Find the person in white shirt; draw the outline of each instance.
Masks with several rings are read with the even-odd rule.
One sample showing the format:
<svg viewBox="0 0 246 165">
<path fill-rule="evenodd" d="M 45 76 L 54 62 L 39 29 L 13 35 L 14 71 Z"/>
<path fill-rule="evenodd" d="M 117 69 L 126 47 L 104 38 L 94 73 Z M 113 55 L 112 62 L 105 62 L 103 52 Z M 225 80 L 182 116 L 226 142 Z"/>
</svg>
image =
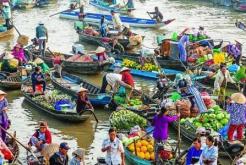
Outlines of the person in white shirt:
<svg viewBox="0 0 246 165">
<path fill-rule="evenodd" d="M 102 85 L 101 88 L 100 93 L 106 93 L 106 89 L 109 84 L 111 88 L 111 90 L 115 89 L 115 84 L 116 86 L 117 82 L 121 81 L 122 77 L 121 73 L 120 75 L 119 73 L 121 65 L 119 64 L 115 64 L 114 67 L 115 67 L 114 69 L 114 73 L 108 73 L 105 75 L 104 76 L 102 81 Z"/>
<path fill-rule="evenodd" d="M 103 142 L 101 151 L 103 152 L 107 152 L 106 157 L 106 164 L 109 165 L 125 165 L 125 163 L 124 150 L 122 142 L 116 137 L 116 130 L 114 128 L 110 128 L 108 132 L 109 136 L 109 138 L 105 139 Z"/>
<path fill-rule="evenodd" d="M 119 31 L 121 32 L 123 29 L 123 25 L 120 18 L 119 14 L 117 13 L 113 10 L 111 10 L 111 14 L 114 28 Z"/>
</svg>

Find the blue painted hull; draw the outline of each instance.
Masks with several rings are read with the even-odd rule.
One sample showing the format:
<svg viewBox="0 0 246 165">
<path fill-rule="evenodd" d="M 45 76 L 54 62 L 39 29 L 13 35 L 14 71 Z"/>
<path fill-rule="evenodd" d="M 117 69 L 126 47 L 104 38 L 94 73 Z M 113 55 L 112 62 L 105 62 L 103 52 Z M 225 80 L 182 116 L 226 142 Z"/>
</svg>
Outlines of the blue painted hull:
<svg viewBox="0 0 246 165">
<path fill-rule="evenodd" d="M 99 4 L 103 2 L 100 0 L 90 0 L 89 4 L 91 4 L 91 5 L 96 7 L 102 10 L 109 11 L 113 10 L 121 13 L 126 13 L 127 11 L 127 10 L 123 8 L 124 9 L 120 9 L 116 7 L 113 7 L 106 5 Z"/>
<path fill-rule="evenodd" d="M 154 72 L 139 70 L 135 69 L 131 69 L 131 72 L 130 72 L 133 76 L 142 77 L 144 78 L 156 80 L 158 78 L 158 74 L 160 74 L 156 71 L 152 71 Z M 179 73 L 183 73 L 182 71 L 178 71 L 173 69 L 161 69 L 161 72 L 166 74 L 166 76 L 171 77 L 169 76 L 174 77 L 175 77 L 175 75 Z M 114 70 L 115 66 L 113 65 L 109 68 L 112 70 Z M 116 63 L 121 63 L 121 61 L 116 60 Z"/>
<path fill-rule="evenodd" d="M 150 19 L 134 18 L 129 17 L 125 16 L 120 16 L 122 23 L 128 24 L 133 27 L 158 28 L 165 25 L 165 23 L 164 22 L 160 23 L 158 23 L 154 20 Z M 107 15 L 95 13 L 86 13 L 85 21 L 93 24 L 94 23 L 99 24 L 100 22 L 101 16 L 105 15 L 104 16 L 108 23 L 112 24 L 112 19 L 111 15 Z M 79 11 L 78 10 L 74 10 L 72 11 L 67 11 L 63 12 L 60 14 L 60 18 L 76 20 L 78 20 Z"/>
</svg>

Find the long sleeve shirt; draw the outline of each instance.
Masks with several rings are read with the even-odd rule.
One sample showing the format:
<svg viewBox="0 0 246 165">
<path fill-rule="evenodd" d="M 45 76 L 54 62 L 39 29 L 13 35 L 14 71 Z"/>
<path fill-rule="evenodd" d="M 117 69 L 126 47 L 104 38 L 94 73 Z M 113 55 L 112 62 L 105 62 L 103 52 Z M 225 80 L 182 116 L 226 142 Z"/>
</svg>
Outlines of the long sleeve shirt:
<svg viewBox="0 0 246 165">
<path fill-rule="evenodd" d="M 204 160 L 205 161 L 209 162 L 209 165 L 217 165 L 218 153 L 218 147 L 214 146 L 208 147 L 207 145 L 203 150 L 203 151 L 200 158 L 200 164 L 202 165 L 204 164 Z"/>
<path fill-rule="evenodd" d="M 223 75 L 223 74 L 220 70 L 216 75 L 215 81 L 214 84 L 214 89 L 215 89 L 219 90 L 224 80 L 225 77 L 226 79 L 226 84 L 228 82 L 235 83 L 235 82 L 230 75 L 229 71 L 226 71 L 225 75 Z"/>
<path fill-rule="evenodd" d="M 246 105 L 244 104 L 239 104 L 233 103 L 229 105 L 228 104 L 226 108 L 228 113 L 230 114 L 230 119 L 229 123 L 235 125 L 245 124 L 246 123 L 246 119 L 245 115 L 246 111 Z"/>
<path fill-rule="evenodd" d="M 156 115 L 153 120 L 153 123 L 152 124 L 154 127 L 153 137 L 158 140 L 167 140 L 168 138 L 169 132 L 168 134 L 168 129 L 169 123 L 170 123 L 178 119 L 178 116 L 168 116 L 164 115 L 160 117 L 159 115 Z"/>
<path fill-rule="evenodd" d="M 194 147 L 191 147 L 188 152 L 187 156 L 186 157 L 186 165 L 191 165 L 197 162 L 192 162 L 196 159 L 198 163 L 199 161 L 200 155 L 202 154 L 202 150 L 200 150 L 202 149 L 198 150 Z"/>
</svg>

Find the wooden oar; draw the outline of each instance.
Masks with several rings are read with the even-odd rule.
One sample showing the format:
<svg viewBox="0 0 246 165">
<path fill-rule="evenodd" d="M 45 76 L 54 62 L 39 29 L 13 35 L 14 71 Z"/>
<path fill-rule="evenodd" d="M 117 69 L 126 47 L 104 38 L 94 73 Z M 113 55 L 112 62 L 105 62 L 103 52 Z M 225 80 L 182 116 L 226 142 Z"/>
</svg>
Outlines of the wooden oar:
<svg viewBox="0 0 246 165">
<path fill-rule="evenodd" d="M 177 141 L 178 141 L 175 151 L 175 155 L 178 151 L 178 155 L 180 155 L 180 151 L 181 139 L 180 123 L 180 119 L 178 119 L 178 132 Z M 180 113 L 180 105 L 177 106 L 178 113 Z"/>
<path fill-rule="evenodd" d="M 24 148 L 29 152 L 30 152 L 33 157 L 38 160 L 37 156 L 27 147 L 18 140 L 15 138 L 17 137 L 15 137 L 11 134 L 8 132 L 6 131 L 8 130 L 4 129 L 0 124 L 0 129 L 1 129 L 12 138 Z"/>
<path fill-rule="evenodd" d="M 80 8 L 77 8 L 73 9 L 67 9 L 53 14 L 48 17 L 52 17 L 59 14 L 63 12 L 65 12 L 75 10 Z"/>
</svg>

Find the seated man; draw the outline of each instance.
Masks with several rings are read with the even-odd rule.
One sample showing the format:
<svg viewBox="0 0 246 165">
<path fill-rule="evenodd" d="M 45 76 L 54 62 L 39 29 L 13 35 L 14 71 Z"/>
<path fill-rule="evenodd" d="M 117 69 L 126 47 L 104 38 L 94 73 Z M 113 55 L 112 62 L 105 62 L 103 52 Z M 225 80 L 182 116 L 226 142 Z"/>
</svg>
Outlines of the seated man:
<svg viewBox="0 0 246 165">
<path fill-rule="evenodd" d="M 154 19 L 158 22 L 161 22 L 163 19 L 163 14 L 159 11 L 158 7 L 155 7 L 155 11 L 153 12 L 147 12 L 148 14 L 152 14 L 153 15 L 152 19 Z"/>
<path fill-rule="evenodd" d="M 30 146 L 28 147 L 35 146 L 37 150 L 37 151 L 41 151 L 44 147 L 45 145 L 53 143 L 52 142 L 52 138 L 51 133 L 48 129 L 47 127 L 48 127 L 46 122 L 40 122 L 39 127 L 40 128 L 36 130 L 36 131 L 32 136 L 28 144 Z"/>
<path fill-rule="evenodd" d="M 31 77 L 32 83 L 33 93 L 35 93 L 36 89 L 36 85 L 42 84 L 43 86 L 43 92 L 42 90 L 43 94 L 45 92 L 46 84 L 44 76 L 41 71 L 41 69 L 39 66 L 35 68 L 35 72 L 33 73 L 32 73 Z"/>
</svg>

